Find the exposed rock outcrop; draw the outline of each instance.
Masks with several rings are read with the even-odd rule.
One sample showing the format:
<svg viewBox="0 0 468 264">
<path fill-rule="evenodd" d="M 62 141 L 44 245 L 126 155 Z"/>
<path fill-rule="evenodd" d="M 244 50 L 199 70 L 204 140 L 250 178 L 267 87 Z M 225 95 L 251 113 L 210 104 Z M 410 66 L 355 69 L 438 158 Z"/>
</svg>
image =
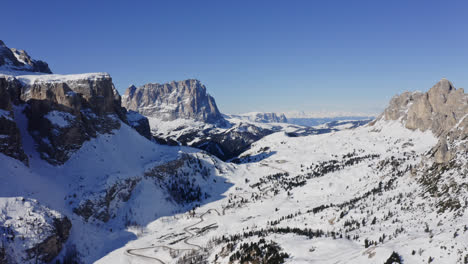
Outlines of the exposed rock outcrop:
<svg viewBox="0 0 468 264">
<path fill-rule="evenodd" d="M 48 66 L 47 62 L 32 59 L 27 53 L 26 51 L 13 48 L 8 48 L 3 41 L 0 40 L 0 71 L 20 71 L 31 72 L 48 73 L 52 73 Z"/>
<path fill-rule="evenodd" d="M 129 87 L 123 97 L 123 106 L 130 110 L 137 111 L 145 116 L 159 119 L 165 121 L 171 121 L 177 119 L 189 119 L 213 124 L 225 122 L 216 105 L 214 98 L 206 93 L 206 87 L 200 81 L 193 79 L 162 84 L 154 83 L 146 84 L 138 88 L 134 86 Z"/>
<path fill-rule="evenodd" d="M 116 216 L 116 211 L 121 203 L 123 203 L 129 200 L 135 187 L 141 180 L 141 178 L 128 178 L 124 180 L 115 182 L 112 186 L 100 193 L 91 194 L 92 197 L 82 200 L 77 207 L 73 209 L 74 214 L 81 215 L 87 222 L 91 217 L 107 223 L 111 218 Z"/>
<path fill-rule="evenodd" d="M 65 216 L 40 204 L 36 200 L 20 197 L 13 197 L 9 198 L 3 198 L 0 202 L 0 231 L 2 235 L 0 238 L 0 244 L 3 257 L 3 263 L 49 263 L 58 255 L 69 236 L 72 225 L 69 219 Z"/>
<path fill-rule="evenodd" d="M 213 97 L 206 93 L 206 87 L 197 80 L 191 79 L 182 81 L 160 84 L 147 84 L 140 87 L 130 86 L 122 98 L 122 104 L 129 110 L 138 112 L 150 119 L 151 132 L 158 143 L 172 145 L 185 145 L 195 147 L 206 151 L 223 160 L 227 160 L 235 157 L 249 148 L 250 144 L 263 137 L 275 131 L 259 127 L 245 122 L 238 124 L 230 124 L 219 111 Z M 268 113 L 257 117 L 260 122 L 280 122 L 285 120 L 284 115 L 279 117 L 273 113 Z M 131 121 L 129 116 L 129 123 L 146 136 L 146 121 L 143 120 L 141 126 L 136 122 Z"/>
<path fill-rule="evenodd" d="M 131 124 L 140 134 L 151 139 L 148 121 L 143 118 L 135 119 L 135 114 L 127 114 L 126 109 L 121 106 L 121 97 L 113 85 L 111 77 L 106 73 L 77 74 L 73 75 L 55 75 L 42 73 L 51 73 L 46 62 L 34 60 L 23 50 L 10 49 L 0 40 L 0 153 L 13 157 L 27 163 L 28 159 L 23 150 L 21 142 L 21 135 L 14 117 L 13 105 L 24 107 L 24 112 L 28 118 L 28 130 L 35 141 L 42 158 L 53 164 L 63 164 L 73 152 L 80 148 L 84 141 L 103 133 L 109 133 L 120 127 L 121 122 L 127 123 L 127 116 L 133 117 Z M 36 75 L 23 75 L 32 73 Z"/>
<path fill-rule="evenodd" d="M 414 130 L 418 129 L 422 131 L 430 130 L 439 138 L 439 142 L 431 152 L 437 163 L 447 163 L 454 157 L 454 153 L 460 151 L 459 147 L 467 149 L 465 145 L 455 146 L 454 142 L 457 140 L 463 140 L 468 138 L 468 96 L 462 88 L 456 89 L 451 82 L 443 78 L 426 93 L 418 92 L 411 93 L 407 92 L 392 98 L 389 105 L 377 120 L 401 120 L 404 124 L 406 128 Z M 457 147 L 456 151 L 450 149 Z"/>
<path fill-rule="evenodd" d="M 149 139 L 152 139 L 151 131 L 148 119 L 144 116 L 135 111 L 129 110 L 127 113 L 127 119 L 130 126 L 131 126 L 139 133 L 143 136 Z"/>
<path fill-rule="evenodd" d="M 37 259 L 45 263 L 49 263 L 59 254 L 68 238 L 72 225 L 70 221 L 66 216 L 62 218 L 53 218 L 53 230 L 51 233 L 51 235 L 33 247 L 27 250 L 27 254 L 29 259 L 33 260 Z"/>
<path fill-rule="evenodd" d="M 24 106 L 24 113 L 28 118 L 28 128 L 29 132 L 37 144 L 37 148 L 42 158 L 53 164 L 63 164 L 73 152 L 79 149 L 85 141 L 100 134 L 112 133 L 112 130 L 120 128 L 121 122 L 127 123 L 127 114 L 125 108 L 121 107 L 121 99 L 113 84 L 110 76 L 105 73 L 95 73 L 93 74 L 61 75 L 39 75 L 5 76 L 0 79 L 0 91 L 3 95 L 1 106 L 3 115 L 0 122 L 5 124 L 1 129 L 1 133 L 9 137 L 3 136 L 0 140 L 9 140 L 8 148 L 0 148 L 1 152 L 24 161 L 26 156 L 21 151 L 21 137 L 13 119 L 12 104 Z"/>
<path fill-rule="evenodd" d="M 401 118 L 407 128 L 412 129 L 419 129 L 422 131 L 431 130 L 437 136 L 448 132 L 460 121 L 465 117 L 468 112 L 468 97 L 462 88 L 456 89 L 447 79 L 443 79 L 432 87 L 427 93 L 415 92 L 414 93 L 406 92 L 393 98 L 390 103 L 388 108 L 384 110 L 383 117 L 386 120 L 396 120 Z"/>
<path fill-rule="evenodd" d="M 13 104 L 19 97 L 19 91 L 20 87 L 18 82 L 9 81 L 4 77 L 0 77 L 0 152 L 6 155 L 22 161 L 28 164 L 28 159 L 24 152 L 21 141 L 21 134 L 14 119 Z"/>
<path fill-rule="evenodd" d="M 24 84 L 21 88 L 21 101 L 26 103 L 25 113 L 28 118 L 28 130 L 37 143 L 37 148 L 42 158 L 53 164 L 63 164 L 73 152 L 80 148 L 84 141 L 103 133 L 111 133 L 111 131 L 120 127 L 121 121 L 126 122 L 125 110 L 120 105 L 120 97 L 113 84 L 110 75 L 102 73 L 95 74 L 62 75 L 21 76 L 17 78 Z"/>
<path fill-rule="evenodd" d="M 405 127 L 412 130 L 431 131 L 438 139 L 437 144 L 426 154 L 427 158 L 412 169 L 414 175 L 423 188 L 425 195 L 431 196 L 437 200 L 436 209 L 439 212 L 460 210 L 465 202 L 459 197 L 464 197 L 467 191 L 466 180 L 458 175 L 467 175 L 468 169 L 468 96 L 463 89 L 455 89 L 452 83 L 444 78 L 427 92 L 404 93 L 392 99 L 389 106 L 377 120 L 398 120 L 403 123 Z"/>
</svg>

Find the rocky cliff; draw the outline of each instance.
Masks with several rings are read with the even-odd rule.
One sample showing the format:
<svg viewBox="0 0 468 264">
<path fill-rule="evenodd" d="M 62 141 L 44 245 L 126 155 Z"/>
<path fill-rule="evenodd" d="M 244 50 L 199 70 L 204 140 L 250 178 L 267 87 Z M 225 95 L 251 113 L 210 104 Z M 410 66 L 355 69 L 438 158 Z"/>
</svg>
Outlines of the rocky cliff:
<svg viewBox="0 0 468 264">
<path fill-rule="evenodd" d="M 141 133 L 147 133 L 146 123 L 144 122 L 139 126 L 137 121 L 130 121 L 138 118 L 133 111 L 149 118 L 152 136 L 161 144 L 176 145 L 184 145 L 198 148 L 206 151 L 223 160 L 228 160 L 235 157 L 250 147 L 250 144 L 275 131 L 274 129 L 263 128 L 247 122 L 232 123 L 226 120 L 217 108 L 214 98 L 207 94 L 206 88 L 199 80 L 191 79 L 163 84 L 151 83 L 138 87 L 130 86 L 122 98 L 122 105 L 132 112 L 129 122 L 140 129 Z M 254 117 L 255 120 L 265 123 L 283 121 L 287 118 L 271 113 L 260 114 Z"/>
<path fill-rule="evenodd" d="M 439 142 L 432 152 L 437 163 L 446 163 L 450 161 L 456 151 L 466 152 L 468 148 L 466 144 L 458 145 L 454 141 L 464 140 L 468 138 L 468 96 L 462 88 L 457 89 L 447 79 L 443 79 L 436 84 L 426 93 L 418 92 L 406 92 L 393 98 L 383 113 L 377 120 L 399 120 L 404 123 L 405 127 L 412 130 L 418 129 L 422 131 L 430 130 L 439 138 Z M 455 150 L 450 150 L 450 148 L 458 148 Z"/>
<path fill-rule="evenodd" d="M 0 70 L 5 71 L 20 71 L 29 72 L 48 73 L 52 73 L 47 63 L 39 60 L 35 60 L 30 57 L 26 51 L 13 48 L 8 48 L 3 41 L 0 40 Z"/>
<path fill-rule="evenodd" d="M 133 127 L 138 133 L 149 139 L 152 139 L 152 136 L 150 127 L 148 119 L 142 115 L 137 112 L 130 110 L 127 113 L 127 118 L 129 125 Z"/>
<path fill-rule="evenodd" d="M 111 77 L 105 73 L 63 75 L 43 74 L 51 72 L 46 62 L 34 60 L 23 50 L 10 49 L 0 40 L 0 152 L 22 161 L 27 164 L 28 158 L 23 151 L 22 138 L 18 123 L 25 119 L 27 130 L 35 141 L 36 147 L 42 158 L 53 164 L 63 164 L 73 152 L 80 148 L 84 141 L 103 133 L 111 133 L 111 131 L 120 127 L 121 122 L 127 123 L 126 110 L 121 107 L 121 98 L 114 86 Z M 137 130 L 145 132 L 141 129 L 145 118 L 131 124 L 139 125 Z M 22 119 L 23 114 L 28 118 Z M 149 138 L 147 131 L 145 136 Z"/>
<path fill-rule="evenodd" d="M 36 143 L 36 147 L 42 158 L 53 164 L 62 164 L 67 161 L 71 154 L 80 148 L 84 142 L 100 134 L 111 133 L 114 129 L 118 129 L 122 123 L 128 123 L 126 110 L 121 105 L 121 98 L 114 86 L 111 77 L 106 73 L 93 73 L 91 74 L 63 75 L 35 75 L 7 76 L 0 77 L 0 92 L 2 96 L 0 107 L 2 109 L 0 137 L 0 151 L 10 156 L 27 162 L 27 158 L 22 151 L 21 142 L 21 136 L 18 130 L 13 110 L 17 108 L 16 114 L 27 116 L 27 130 Z M 149 138 L 148 132 L 141 128 L 147 118 L 141 117 L 139 122 L 131 121 L 145 136 Z"/>
<path fill-rule="evenodd" d="M 0 238 L 0 263 L 49 263 L 59 254 L 62 249 L 69 236 L 72 225 L 68 218 L 60 213 L 40 204 L 37 200 L 23 197 L 10 197 L 0 199 L 0 231 L 2 235 Z"/>
<path fill-rule="evenodd" d="M 189 119 L 214 124 L 225 121 L 224 120 L 216 105 L 214 98 L 207 94 L 206 88 L 199 80 L 191 79 L 187 80 L 162 84 L 154 83 L 146 84 L 138 88 L 134 86 L 129 87 L 125 93 L 122 104 L 126 108 L 140 113 L 145 116 L 159 119 L 165 121 L 171 121 L 177 119 Z"/>
<path fill-rule="evenodd" d="M 13 104 L 18 103 L 20 87 L 19 82 L 8 80 L 4 77 L 0 77 L 0 153 L 4 153 L 6 155 L 22 161 L 28 164 L 28 159 L 24 152 L 22 145 L 20 132 L 14 119 Z"/>
<path fill-rule="evenodd" d="M 468 175 L 468 96 L 462 88 L 457 89 L 447 79 L 442 79 L 427 92 L 406 92 L 393 98 L 385 110 L 371 125 L 381 121 L 399 121 L 407 128 L 411 130 L 430 131 L 437 139 L 437 143 L 425 155 L 425 159 L 411 169 L 412 173 L 418 180 L 428 195 L 437 200 L 436 208 L 440 212 L 462 209 L 468 190 L 465 177 L 459 177 L 459 175 Z"/>
<path fill-rule="evenodd" d="M 20 83 L 20 92 L 15 99 L 22 104 L 24 108 L 23 112 L 27 117 L 27 123 L 28 131 L 37 144 L 37 148 L 42 158 L 53 164 L 63 164 L 73 152 L 80 148 L 84 141 L 103 133 L 111 133 L 111 130 L 120 128 L 120 121 L 126 122 L 125 110 L 120 107 L 120 97 L 112 84 L 112 80 L 108 74 L 99 73 L 95 74 L 63 75 L 42 75 L 10 77 L 6 83 Z"/>
</svg>

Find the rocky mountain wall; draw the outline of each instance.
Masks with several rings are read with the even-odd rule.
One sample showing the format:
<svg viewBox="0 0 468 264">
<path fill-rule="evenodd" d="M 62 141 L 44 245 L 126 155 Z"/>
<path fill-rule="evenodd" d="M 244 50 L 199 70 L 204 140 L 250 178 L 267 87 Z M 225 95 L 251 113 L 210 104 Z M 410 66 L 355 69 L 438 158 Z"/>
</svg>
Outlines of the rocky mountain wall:
<svg viewBox="0 0 468 264">
<path fill-rule="evenodd" d="M 194 79 L 167 83 L 163 84 L 153 83 L 146 84 L 140 87 L 131 86 L 127 89 L 123 98 L 122 105 L 128 109 L 138 112 L 145 116 L 156 118 L 166 121 L 171 121 L 177 119 L 189 119 L 214 124 L 219 123 L 223 123 L 224 119 L 219 111 L 215 101 L 206 91 L 206 87 L 199 81 Z"/>
<path fill-rule="evenodd" d="M 456 144 L 456 141 L 462 141 L 468 138 L 468 94 L 465 93 L 463 88 L 456 89 L 451 82 L 446 79 L 443 79 L 436 84 L 426 93 L 418 92 L 406 92 L 392 98 L 388 106 L 382 114 L 375 120 L 401 120 L 407 129 L 425 131 L 429 130 L 433 132 L 435 136 L 439 138 L 439 142 L 430 153 L 438 164 L 448 163 L 454 156 L 458 152 L 466 152 L 468 148 L 467 144 Z"/>
<path fill-rule="evenodd" d="M 35 60 L 30 57 L 26 51 L 13 48 L 8 48 L 3 41 L 0 40 L 0 69 L 12 71 L 39 72 L 37 73 L 52 73 L 47 63 L 43 61 Z"/>
</svg>

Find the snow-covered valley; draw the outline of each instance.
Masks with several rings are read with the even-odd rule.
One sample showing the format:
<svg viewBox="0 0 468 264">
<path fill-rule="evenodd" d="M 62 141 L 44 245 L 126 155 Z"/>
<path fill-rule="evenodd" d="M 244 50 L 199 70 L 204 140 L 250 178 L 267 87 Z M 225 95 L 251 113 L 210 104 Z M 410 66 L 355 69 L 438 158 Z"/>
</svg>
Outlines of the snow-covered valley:
<svg viewBox="0 0 468 264">
<path fill-rule="evenodd" d="M 254 112 L 242 115 L 222 115 L 201 81 L 192 79 L 162 84 L 150 83 L 139 88 L 131 86 L 122 98 L 107 73 L 65 75 L 51 74 L 46 62 L 31 60 L 24 51 L 17 54 L 0 42 L 4 64 L 0 66 L 0 184 L 0 263 L 104 263 L 279 263 L 468 263 L 468 95 L 444 78 L 426 92 L 406 92 L 393 98 L 383 113 L 373 120 L 338 120 L 310 127 L 287 123 L 284 115 Z"/>
<path fill-rule="evenodd" d="M 225 177 L 233 186 L 223 194 L 224 198 L 197 208 L 194 215 L 190 212 L 161 218 L 149 224 L 136 240 L 100 259 L 97 263 L 146 263 L 148 257 L 157 259 L 165 263 L 186 263 L 176 259 L 187 254 L 187 249 L 195 250 L 193 258 L 201 257 L 209 263 L 231 263 L 244 243 L 257 242 L 261 239 L 274 242 L 287 254 L 286 263 L 384 263 L 395 251 L 408 263 L 426 263 L 430 257 L 437 263 L 458 263 L 463 261 L 468 246 L 466 224 L 467 216 L 463 210 L 440 213 L 436 211 L 437 198 L 427 196 L 422 185 L 416 180 L 418 172 L 411 169 L 425 160 L 425 155 L 437 141 L 431 132 L 410 131 L 396 121 L 389 124 L 382 122 L 375 125 L 329 134 L 295 138 L 290 138 L 280 131 L 257 142 L 248 154 L 258 153 L 267 146 L 272 154 L 257 162 L 236 165 Z M 251 252 L 243 256 L 263 257 Z"/>
</svg>

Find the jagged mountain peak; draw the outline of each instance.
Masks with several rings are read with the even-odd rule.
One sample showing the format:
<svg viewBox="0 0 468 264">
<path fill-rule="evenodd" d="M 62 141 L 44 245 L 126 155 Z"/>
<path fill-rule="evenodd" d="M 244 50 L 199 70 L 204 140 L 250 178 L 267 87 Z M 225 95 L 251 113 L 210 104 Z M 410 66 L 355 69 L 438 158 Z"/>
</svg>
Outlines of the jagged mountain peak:
<svg viewBox="0 0 468 264">
<path fill-rule="evenodd" d="M 169 82 L 161 84 L 157 83 L 151 83 L 145 84 L 137 88 L 133 85 L 128 88 L 123 97 L 123 106 L 131 110 L 139 112 L 147 117 L 156 118 L 165 121 L 171 121 L 177 119 L 188 119 L 210 123 L 223 123 L 224 119 L 218 109 L 214 98 L 206 92 L 206 88 L 199 80 L 193 79 Z"/>
<path fill-rule="evenodd" d="M 131 85 L 127 88 L 130 92 L 133 92 L 138 88 L 133 84 Z"/>
<path fill-rule="evenodd" d="M 389 105 L 379 117 L 371 125 L 380 120 L 400 120 L 407 129 L 425 131 L 430 130 L 439 140 L 438 144 L 431 151 L 437 163 L 446 163 L 454 158 L 454 153 L 460 152 L 463 145 L 459 146 L 455 143 L 459 140 L 464 140 L 468 134 L 468 96 L 462 88 L 456 89 L 452 83 L 447 79 L 443 78 L 425 93 L 421 92 L 405 92 L 392 98 Z"/>
<path fill-rule="evenodd" d="M 460 121 L 465 117 L 468 111 L 468 96 L 462 88 L 456 89 L 452 83 L 448 79 L 443 78 L 425 93 L 421 92 L 406 92 L 392 98 L 389 105 L 378 119 L 391 120 L 401 120 L 407 128 L 414 130 L 419 129 L 423 131 L 430 130 L 436 135 L 440 135 L 447 132 Z"/>
<path fill-rule="evenodd" d="M 48 73 L 52 73 L 47 63 L 43 61 L 39 60 L 35 60 L 31 58 L 27 52 L 23 50 L 12 48 L 8 48 L 4 42 L 0 40 L 0 73 L 3 72 L 10 74 L 16 72 L 27 72 Z"/>
</svg>

